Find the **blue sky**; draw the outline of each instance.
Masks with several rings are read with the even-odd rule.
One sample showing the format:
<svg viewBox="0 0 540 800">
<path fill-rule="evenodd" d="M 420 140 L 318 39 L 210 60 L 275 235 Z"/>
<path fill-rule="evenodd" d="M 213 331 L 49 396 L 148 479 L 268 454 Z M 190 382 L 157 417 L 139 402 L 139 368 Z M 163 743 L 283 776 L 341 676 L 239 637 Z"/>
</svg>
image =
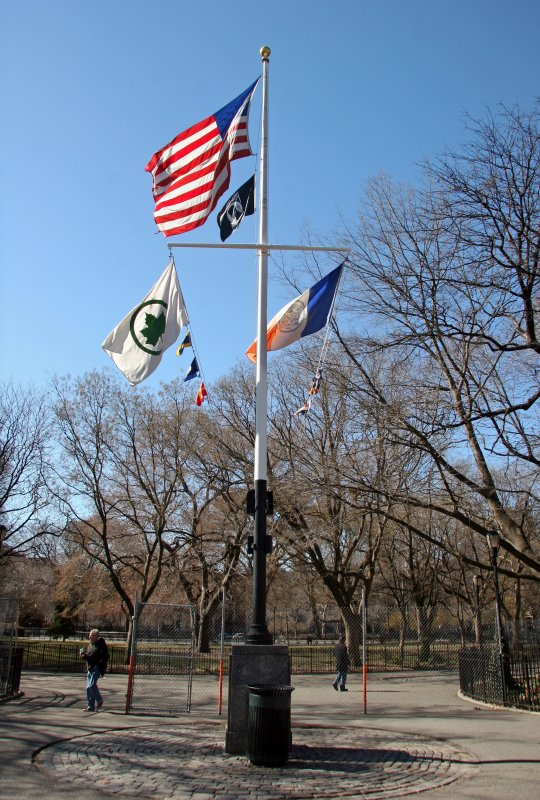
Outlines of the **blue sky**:
<svg viewBox="0 0 540 800">
<path fill-rule="evenodd" d="M 465 111 L 477 117 L 500 102 L 531 108 L 538 95 L 540 4 L 535 0 L 352 0 L 271 0 L 234 5 L 208 0 L 198 3 L 169 0 L 95 0 L 92 4 L 70 0 L 4 0 L 0 4 L 1 97 L 0 158 L 1 378 L 44 386 L 52 375 L 115 367 L 100 346 L 106 335 L 147 293 L 168 262 L 167 240 L 155 229 L 150 177 L 143 169 L 153 153 L 181 131 L 228 103 L 261 73 L 260 45 L 270 45 L 269 96 L 270 124 L 269 241 L 301 244 L 306 225 L 321 238 L 339 228 L 340 216 L 354 217 L 367 178 L 383 171 L 399 180 L 415 182 L 419 161 L 448 147 L 457 147 L 465 140 Z M 175 258 L 204 375 L 209 385 L 239 361 L 256 333 L 257 256 L 249 252 L 175 250 Z M 176 358 L 171 348 L 146 384 L 153 387 L 186 371 L 189 357 Z M 291 298 L 270 262 L 268 316 Z M 186 242 L 220 242 L 214 212 L 204 226 L 177 239 Z M 248 158 L 233 163 L 231 191 L 248 178 L 258 162 Z M 259 147 L 261 90 L 257 91 L 249 121 L 252 148 Z M 256 242 L 257 216 L 246 220 L 229 242 Z"/>
</svg>

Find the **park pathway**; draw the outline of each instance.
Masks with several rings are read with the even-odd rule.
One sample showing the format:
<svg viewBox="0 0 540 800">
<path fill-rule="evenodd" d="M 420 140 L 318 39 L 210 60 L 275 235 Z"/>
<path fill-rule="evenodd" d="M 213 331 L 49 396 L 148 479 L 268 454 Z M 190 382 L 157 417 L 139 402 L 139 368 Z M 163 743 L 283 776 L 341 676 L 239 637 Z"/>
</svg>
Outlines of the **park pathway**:
<svg viewBox="0 0 540 800">
<path fill-rule="evenodd" d="M 0 705 L 0 800 L 54 800 L 76 796 L 79 800 L 118 797 L 204 800 L 246 798 L 257 800 L 292 800 L 334 797 L 371 799 L 402 797 L 422 792 L 424 800 L 536 798 L 540 781 L 540 715 L 484 708 L 457 697 L 456 675 L 408 674 L 370 676 L 367 715 L 363 708 L 360 682 L 351 675 L 348 693 L 334 693 L 327 676 L 293 676 L 293 746 L 288 765 L 279 768 L 257 767 L 244 758 L 223 753 L 226 716 L 217 716 L 215 678 L 197 678 L 194 684 L 192 713 L 174 717 L 124 715 L 125 676 L 109 675 L 101 682 L 106 704 L 100 713 L 84 714 L 84 676 L 24 673 L 21 687 L 25 696 Z"/>
</svg>

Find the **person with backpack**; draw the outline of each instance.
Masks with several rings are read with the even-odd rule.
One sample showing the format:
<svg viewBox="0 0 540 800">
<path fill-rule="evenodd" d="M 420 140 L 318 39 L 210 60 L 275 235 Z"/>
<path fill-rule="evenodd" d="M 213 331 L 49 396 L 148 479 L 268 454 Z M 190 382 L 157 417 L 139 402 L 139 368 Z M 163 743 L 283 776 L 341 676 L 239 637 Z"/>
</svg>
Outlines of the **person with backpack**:
<svg viewBox="0 0 540 800">
<path fill-rule="evenodd" d="M 105 673 L 107 666 L 109 655 L 108 648 L 104 638 L 100 636 L 98 629 L 92 629 L 89 634 L 89 646 L 85 649 L 81 647 L 80 654 L 87 664 L 87 682 L 86 686 L 87 692 L 87 712 L 92 712 L 101 708 L 104 702 L 98 686 L 98 681 Z"/>
</svg>

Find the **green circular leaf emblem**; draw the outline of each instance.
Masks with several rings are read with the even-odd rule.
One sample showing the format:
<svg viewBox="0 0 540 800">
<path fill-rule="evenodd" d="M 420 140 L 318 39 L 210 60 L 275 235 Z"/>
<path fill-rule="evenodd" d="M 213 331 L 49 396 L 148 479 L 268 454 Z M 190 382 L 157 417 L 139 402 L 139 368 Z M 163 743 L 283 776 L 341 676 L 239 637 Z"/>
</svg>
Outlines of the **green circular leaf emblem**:
<svg viewBox="0 0 540 800">
<path fill-rule="evenodd" d="M 130 319 L 130 329 L 131 335 L 136 345 L 147 354 L 152 355 L 160 355 L 163 349 L 151 349 L 146 345 L 156 346 L 163 336 L 166 326 L 166 314 L 163 309 L 167 310 L 168 304 L 162 300 L 156 299 L 151 299 L 140 304 L 133 313 Z M 156 305 L 164 307 L 157 316 L 145 310 L 144 328 L 143 326 L 137 334 L 135 326 L 140 313 L 146 308 L 152 305 Z M 139 337 L 145 338 L 144 344 Z"/>
</svg>

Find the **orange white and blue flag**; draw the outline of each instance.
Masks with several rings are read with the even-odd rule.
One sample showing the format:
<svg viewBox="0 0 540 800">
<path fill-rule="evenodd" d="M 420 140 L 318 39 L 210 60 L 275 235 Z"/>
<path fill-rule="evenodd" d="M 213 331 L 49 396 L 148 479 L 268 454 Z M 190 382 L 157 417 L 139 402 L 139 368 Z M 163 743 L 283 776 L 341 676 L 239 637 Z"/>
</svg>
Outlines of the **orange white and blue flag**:
<svg viewBox="0 0 540 800">
<path fill-rule="evenodd" d="M 252 155 L 248 134 L 248 120 L 250 103 L 258 81 L 255 81 L 248 89 L 218 111 L 179 134 L 168 144 L 154 154 L 144 169 L 152 175 L 153 181 L 152 189 L 155 202 L 154 218 L 158 227 L 165 236 L 180 234 L 202 225 L 230 184 L 230 162 L 241 157 Z"/>
<path fill-rule="evenodd" d="M 281 349 L 297 341 L 301 338 L 314 333 L 326 326 L 330 318 L 338 286 L 344 263 L 330 272 L 309 289 L 282 308 L 267 325 L 267 351 L 273 351 Z M 252 362 L 256 363 L 257 340 L 256 339 L 246 351 L 246 355 Z"/>
</svg>

